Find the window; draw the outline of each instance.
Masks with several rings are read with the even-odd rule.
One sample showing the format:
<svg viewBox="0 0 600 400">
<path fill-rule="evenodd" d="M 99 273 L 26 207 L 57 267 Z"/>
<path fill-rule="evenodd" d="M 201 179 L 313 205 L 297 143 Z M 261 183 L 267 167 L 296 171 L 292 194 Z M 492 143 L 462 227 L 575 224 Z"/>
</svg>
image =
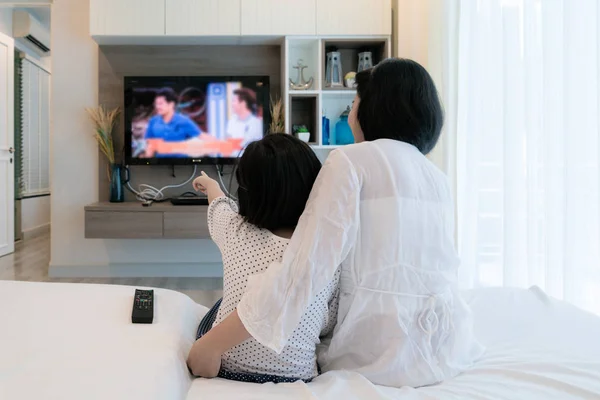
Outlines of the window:
<svg viewBox="0 0 600 400">
<path fill-rule="evenodd" d="M 463 261 L 462 281 L 465 286 L 539 286 L 549 294 L 600 314 L 600 301 L 597 294 L 600 289 L 600 65 L 600 4 L 596 1 L 488 0 L 460 2 L 457 64 L 457 154 L 458 236 L 460 253 Z"/>
<path fill-rule="evenodd" d="M 15 111 L 17 115 L 15 127 L 17 134 L 17 143 L 19 154 L 16 172 L 17 190 L 17 198 L 23 198 L 50 193 L 49 147 L 50 117 L 49 113 L 50 95 L 50 74 L 26 58 L 21 57 L 16 63 L 16 72 L 17 76 L 16 87 L 18 93 L 16 97 Z"/>
</svg>

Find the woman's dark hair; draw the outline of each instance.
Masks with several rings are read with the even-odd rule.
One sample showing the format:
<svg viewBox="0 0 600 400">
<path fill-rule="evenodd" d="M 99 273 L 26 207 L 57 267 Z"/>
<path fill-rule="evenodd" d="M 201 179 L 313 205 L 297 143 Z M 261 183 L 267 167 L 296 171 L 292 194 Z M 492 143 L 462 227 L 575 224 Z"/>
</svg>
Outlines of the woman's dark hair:
<svg viewBox="0 0 600 400">
<path fill-rule="evenodd" d="M 247 107 L 252 113 L 256 113 L 256 109 L 257 103 L 256 93 L 252 90 L 247 88 L 242 88 L 234 91 L 234 95 L 237 95 L 240 101 L 245 103 Z"/>
<path fill-rule="evenodd" d="M 178 97 L 175 91 L 171 88 L 166 87 L 161 89 L 156 93 L 155 97 L 164 97 L 167 102 L 170 103 L 177 103 L 178 101 Z"/>
<path fill-rule="evenodd" d="M 371 69 L 360 72 L 356 75 L 357 91 L 360 101 L 357 116 L 366 141 L 370 141 L 384 138 L 402 141 L 413 145 L 418 148 L 421 153 L 427 154 L 435 147 L 440 135 L 444 118 L 442 106 L 433 80 L 427 71 L 421 65 L 414 61 L 406 59 L 388 59 Z"/>
<path fill-rule="evenodd" d="M 238 187 L 239 212 L 247 222 L 264 229 L 273 230 L 285 228 L 295 228 L 304 209 L 313 185 L 322 165 L 315 154 L 307 144 L 288 134 L 271 134 L 260 140 L 249 144 L 245 150 L 239 162 L 236 172 Z"/>
</svg>

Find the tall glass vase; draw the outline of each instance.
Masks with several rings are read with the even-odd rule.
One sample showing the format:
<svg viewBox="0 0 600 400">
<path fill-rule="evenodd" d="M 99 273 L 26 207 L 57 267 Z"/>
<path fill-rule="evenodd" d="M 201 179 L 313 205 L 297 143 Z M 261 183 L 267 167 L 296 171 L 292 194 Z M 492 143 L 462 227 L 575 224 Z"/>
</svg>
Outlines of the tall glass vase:
<svg viewBox="0 0 600 400">
<path fill-rule="evenodd" d="M 122 172 L 122 166 L 119 164 L 111 164 L 110 169 L 110 197 L 109 201 L 115 203 L 120 202 L 124 202 L 124 194 L 121 170 Z"/>
</svg>

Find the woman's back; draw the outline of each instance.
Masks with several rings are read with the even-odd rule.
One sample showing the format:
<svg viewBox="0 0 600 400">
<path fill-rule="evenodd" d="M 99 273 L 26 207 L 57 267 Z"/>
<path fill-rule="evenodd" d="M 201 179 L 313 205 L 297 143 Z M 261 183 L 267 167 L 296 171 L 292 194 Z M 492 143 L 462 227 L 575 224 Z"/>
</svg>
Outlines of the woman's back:
<svg viewBox="0 0 600 400">
<path fill-rule="evenodd" d="M 446 177 L 413 146 L 399 141 L 383 139 L 345 147 L 330 157 L 332 163 L 340 162 L 339 167 L 355 169 L 355 199 L 343 199 L 357 204 L 349 209 L 358 214 L 359 228 L 355 229 L 356 243 L 342 263 L 338 322 L 329 346 L 319 357 L 323 371 L 335 369 L 355 370 L 375 383 L 390 386 L 422 386 L 441 381 L 462 371 L 481 353 L 481 348 L 473 339 L 469 310 L 458 295 L 456 285 L 459 262 L 454 245 L 454 207 Z"/>
</svg>

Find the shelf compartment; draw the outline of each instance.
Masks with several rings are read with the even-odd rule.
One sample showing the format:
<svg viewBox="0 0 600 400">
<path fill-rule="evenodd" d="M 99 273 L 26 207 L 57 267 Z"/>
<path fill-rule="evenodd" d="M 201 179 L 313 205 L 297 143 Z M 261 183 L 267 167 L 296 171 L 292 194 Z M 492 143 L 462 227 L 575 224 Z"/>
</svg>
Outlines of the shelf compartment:
<svg viewBox="0 0 600 400">
<path fill-rule="evenodd" d="M 320 143 L 319 114 L 319 98 L 318 94 L 301 94 L 294 94 L 289 96 L 290 112 L 290 133 L 295 134 L 294 126 L 301 125 L 305 125 L 310 133 L 309 144 L 316 145 Z"/>
<path fill-rule="evenodd" d="M 331 51 L 340 51 L 343 77 L 349 72 L 357 72 L 358 68 L 358 54 L 365 51 L 372 51 L 373 63 L 373 67 L 386 58 L 387 59 L 389 52 L 387 39 L 337 39 L 322 39 L 322 68 L 323 74 L 321 83 L 323 90 L 333 90 L 337 91 L 344 90 L 354 90 L 353 88 L 337 87 L 327 88 L 325 75 L 327 58 L 326 54 Z"/>
<path fill-rule="evenodd" d="M 319 57 L 319 45 L 320 43 L 318 39 L 289 39 L 287 43 L 288 49 L 288 58 L 287 62 L 288 76 L 292 81 L 297 81 L 298 69 L 294 68 L 300 59 L 302 60 L 307 67 L 304 71 L 304 76 L 307 81 L 312 77 L 314 82 L 309 91 L 316 91 L 320 89 L 319 85 L 320 81 L 319 74 L 319 66 L 320 62 Z M 285 83 L 291 92 L 302 92 L 290 90 L 289 80 Z"/>
<path fill-rule="evenodd" d="M 345 111 L 348 106 L 352 107 L 353 100 L 355 95 L 354 91 L 338 92 L 332 92 L 327 93 L 323 92 L 321 108 L 324 116 L 330 120 L 330 133 L 329 131 L 330 145 L 325 145 L 320 143 L 321 147 L 326 148 L 332 148 L 339 147 L 338 145 L 334 145 L 335 133 L 335 127 L 343 111 Z"/>
</svg>

